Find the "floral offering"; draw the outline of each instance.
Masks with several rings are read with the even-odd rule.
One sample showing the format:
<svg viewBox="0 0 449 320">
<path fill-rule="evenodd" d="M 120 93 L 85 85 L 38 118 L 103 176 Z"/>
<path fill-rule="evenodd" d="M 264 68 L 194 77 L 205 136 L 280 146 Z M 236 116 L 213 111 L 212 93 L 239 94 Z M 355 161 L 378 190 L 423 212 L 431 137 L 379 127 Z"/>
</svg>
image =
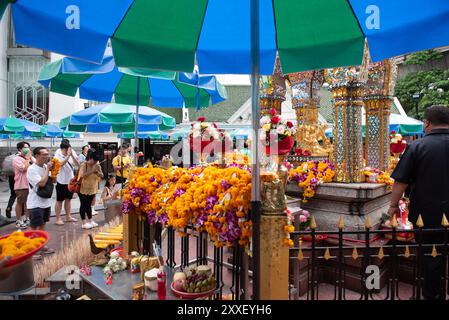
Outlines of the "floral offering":
<svg viewBox="0 0 449 320">
<path fill-rule="evenodd" d="M 286 225 L 284 225 L 283 230 L 286 234 L 286 236 L 283 242 L 285 246 L 291 247 L 294 245 L 293 241 L 290 237 L 290 234 L 295 231 L 295 228 L 293 224 L 295 220 L 295 218 L 292 214 L 290 210 L 286 209 L 286 216 L 287 214 L 288 221 Z M 309 228 L 311 221 L 311 216 L 309 212 L 305 210 L 301 210 L 297 216 L 297 219 L 299 219 L 299 231 L 305 230 Z"/>
<path fill-rule="evenodd" d="M 374 183 L 385 184 L 389 187 L 393 186 L 394 181 L 390 176 L 388 172 L 384 172 L 374 168 L 367 167 L 363 170 L 363 174 L 365 177 L 365 181 L 368 183 Z"/>
<path fill-rule="evenodd" d="M 234 166 L 219 168 L 214 166 L 185 168 L 171 168 L 167 170 L 151 167 L 145 168 L 138 168 L 135 173 L 130 179 L 129 188 L 125 190 L 124 195 L 123 212 L 137 214 L 147 219 L 150 224 L 159 223 L 172 227 L 182 234 L 188 225 L 192 225 L 197 231 L 206 231 L 214 241 L 216 246 L 233 246 L 236 241 L 242 245 L 248 244 L 252 230 L 248 215 L 250 207 L 251 189 L 251 175 L 249 170 Z"/>
<path fill-rule="evenodd" d="M 403 137 L 402 135 L 397 133 L 394 131 L 393 130 L 390 136 L 390 151 L 393 153 L 401 153 L 405 151 L 407 145 L 407 141 Z"/>
<path fill-rule="evenodd" d="M 7 256 L 14 258 L 21 256 L 30 252 L 40 247 L 44 242 L 45 244 L 45 239 L 40 237 L 32 238 L 32 239 L 25 236 L 24 232 L 16 231 L 6 238 L 0 240 L 0 259 Z"/>
<path fill-rule="evenodd" d="M 260 121 L 261 131 L 260 138 L 263 144 L 267 146 L 266 151 L 267 154 L 288 154 L 293 146 L 294 142 L 294 137 L 296 130 L 292 122 L 284 120 L 281 115 L 278 115 L 276 109 L 272 108 L 269 114 L 262 117 Z M 279 142 L 277 147 L 278 149 L 277 153 L 273 150 L 274 142 L 270 140 L 273 136 L 276 137 Z"/>
<path fill-rule="evenodd" d="M 310 161 L 302 163 L 296 168 L 290 171 L 289 176 L 289 181 L 293 181 L 297 182 L 299 187 L 303 190 L 303 201 L 305 204 L 308 200 L 306 199 L 312 198 L 315 194 L 317 189 L 320 184 L 325 183 L 332 182 L 335 175 L 335 170 L 333 165 L 329 161 L 325 160 L 326 161 Z"/>
</svg>

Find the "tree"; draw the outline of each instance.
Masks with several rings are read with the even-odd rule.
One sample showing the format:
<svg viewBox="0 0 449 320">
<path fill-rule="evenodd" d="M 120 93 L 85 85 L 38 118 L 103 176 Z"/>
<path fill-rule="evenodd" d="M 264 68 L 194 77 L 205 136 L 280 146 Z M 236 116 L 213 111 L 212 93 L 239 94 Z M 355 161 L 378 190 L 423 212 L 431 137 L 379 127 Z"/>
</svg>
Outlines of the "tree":
<svg viewBox="0 0 449 320">
<path fill-rule="evenodd" d="M 405 60 L 404 64 L 409 65 L 423 65 L 427 62 L 431 60 L 434 60 L 439 59 L 443 57 L 443 54 L 434 50 L 425 50 L 427 51 L 422 51 L 411 54 L 408 55 Z"/>
<path fill-rule="evenodd" d="M 414 94 L 419 93 L 418 108 L 418 119 L 422 119 L 425 109 L 430 106 L 436 104 L 441 104 L 449 106 L 449 69 L 447 70 L 439 70 L 423 71 L 409 74 L 397 82 L 395 92 L 396 95 L 401 102 L 406 112 L 416 117 L 415 106 L 417 102 L 413 97 Z"/>
</svg>

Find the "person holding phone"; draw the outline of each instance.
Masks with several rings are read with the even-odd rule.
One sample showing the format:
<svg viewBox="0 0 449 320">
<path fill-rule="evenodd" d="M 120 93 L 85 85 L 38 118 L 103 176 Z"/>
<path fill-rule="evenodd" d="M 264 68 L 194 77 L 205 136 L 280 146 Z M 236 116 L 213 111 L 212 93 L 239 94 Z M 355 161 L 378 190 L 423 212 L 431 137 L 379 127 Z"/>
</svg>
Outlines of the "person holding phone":
<svg viewBox="0 0 449 320">
<path fill-rule="evenodd" d="M 27 175 L 28 168 L 33 164 L 33 160 L 31 156 L 30 147 L 29 142 L 22 141 L 17 144 L 18 156 L 14 159 L 13 163 L 14 173 L 14 191 L 17 197 L 17 201 L 15 209 L 16 215 L 16 228 L 22 229 L 26 229 L 30 222 L 26 203 L 27 201 L 29 190 Z"/>
</svg>

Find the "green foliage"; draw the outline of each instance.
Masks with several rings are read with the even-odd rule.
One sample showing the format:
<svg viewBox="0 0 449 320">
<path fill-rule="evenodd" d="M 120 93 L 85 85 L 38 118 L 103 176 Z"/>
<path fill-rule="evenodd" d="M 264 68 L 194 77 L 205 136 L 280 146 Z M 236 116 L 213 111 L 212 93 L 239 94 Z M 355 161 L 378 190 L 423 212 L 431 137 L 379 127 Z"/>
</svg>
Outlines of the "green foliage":
<svg viewBox="0 0 449 320">
<path fill-rule="evenodd" d="M 409 65 L 422 65 L 431 60 L 434 60 L 439 59 L 443 57 L 443 54 L 434 50 L 425 50 L 427 51 L 422 51 L 418 52 L 408 55 L 404 63 L 404 64 Z"/>
<path fill-rule="evenodd" d="M 415 107 L 417 101 L 412 97 L 417 91 L 420 95 L 418 102 L 418 118 L 422 119 L 424 111 L 426 108 L 432 105 L 437 104 L 449 105 L 449 69 L 447 70 L 441 70 L 423 71 L 409 74 L 405 77 L 397 82 L 395 92 L 396 95 L 401 102 L 406 112 L 411 116 L 416 117 Z"/>
</svg>

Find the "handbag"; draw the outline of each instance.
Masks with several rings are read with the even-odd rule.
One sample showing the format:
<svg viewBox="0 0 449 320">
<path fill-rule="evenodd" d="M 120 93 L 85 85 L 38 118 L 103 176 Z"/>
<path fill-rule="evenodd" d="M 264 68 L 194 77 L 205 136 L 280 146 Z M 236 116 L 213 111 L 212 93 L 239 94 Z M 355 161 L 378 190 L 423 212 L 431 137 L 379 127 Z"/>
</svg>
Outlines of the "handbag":
<svg viewBox="0 0 449 320">
<path fill-rule="evenodd" d="M 54 187 L 52 180 L 49 178 L 46 183 L 44 187 L 38 187 L 36 193 L 39 197 L 48 199 L 51 198 L 53 193 Z M 33 188 L 33 187 L 30 183 L 30 187 Z"/>
<path fill-rule="evenodd" d="M 70 180 L 68 184 L 68 188 L 69 192 L 74 193 L 78 193 L 80 192 L 81 184 L 82 179 L 79 179 L 79 172 L 78 175 L 75 176 L 71 179 Z"/>
</svg>

